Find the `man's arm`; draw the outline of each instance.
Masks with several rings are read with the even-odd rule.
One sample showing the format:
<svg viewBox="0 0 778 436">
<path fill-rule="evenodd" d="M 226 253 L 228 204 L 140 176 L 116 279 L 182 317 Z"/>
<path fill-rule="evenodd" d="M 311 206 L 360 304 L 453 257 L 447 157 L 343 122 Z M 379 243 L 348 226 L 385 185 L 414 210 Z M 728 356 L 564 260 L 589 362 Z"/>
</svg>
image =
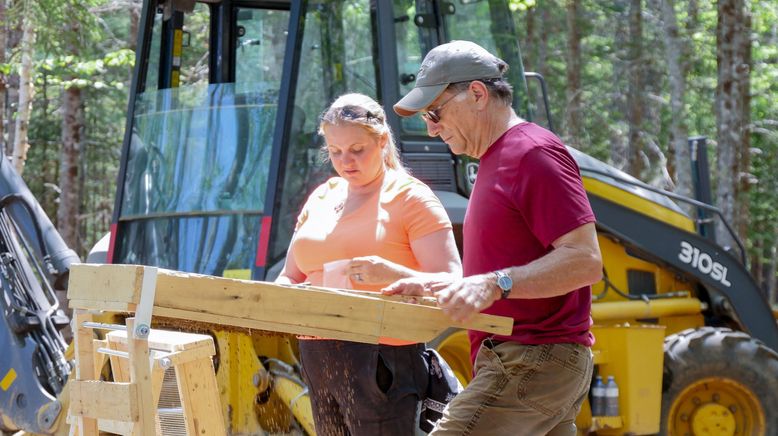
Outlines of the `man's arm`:
<svg viewBox="0 0 778 436">
<path fill-rule="evenodd" d="M 602 260 L 594 223 L 587 223 L 560 237 L 552 243 L 554 249 L 546 255 L 524 266 L 510 268 L 504 271 L 514 280 L 512 290 L 508 298 L 520 298 L 527 299 L 552 297 L 566 294 L 576 289 L 596 283 L 602 278 Z"/>
<path fill-rule="evenodd" d="M 594 223 L 587 223 L 562 236 L 553 242 L 554 249 L 544 256 L 526 265 L 509 268 L 502 270 L 512 277 L 513 285 L 509 298 L 535 299 L 552 297 L 566 294 L 578 288 L 596 283 L 602 276 L 602 262 Z M 464 321 L 490 306 L 501 297 L 501 291 L 496 282 L 496 275 L 492 272 L 468 277 L 434 293 L 440 306 L 453 320 Z"/>
</svg>

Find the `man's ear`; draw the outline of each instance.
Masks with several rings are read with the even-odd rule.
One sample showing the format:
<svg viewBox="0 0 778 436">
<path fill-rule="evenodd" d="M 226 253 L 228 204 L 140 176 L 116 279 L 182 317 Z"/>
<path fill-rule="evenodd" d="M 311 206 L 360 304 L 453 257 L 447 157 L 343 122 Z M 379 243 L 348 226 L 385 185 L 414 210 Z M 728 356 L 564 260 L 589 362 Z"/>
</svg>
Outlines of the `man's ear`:
<svg viewBox="0 0 778 436">
<path fill-rule="evenodd" d="M 469 88 L 470 94 L 474 97 L 477 110 L 481 110 L 485 109 L 489 101 L 489 95 L 488 90 L 486 86 L 483 82 L 477 80 L 472 82 L 471 83 Z"/>
</svg>

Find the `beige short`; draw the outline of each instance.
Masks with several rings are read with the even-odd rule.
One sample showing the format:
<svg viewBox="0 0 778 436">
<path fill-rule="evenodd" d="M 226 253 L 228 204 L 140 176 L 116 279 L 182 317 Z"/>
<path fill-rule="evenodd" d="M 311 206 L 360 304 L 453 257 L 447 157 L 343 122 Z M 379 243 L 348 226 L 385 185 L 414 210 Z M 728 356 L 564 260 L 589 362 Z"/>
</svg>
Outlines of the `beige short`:
<svg viewBox="0 0 778 436">
<path fill-rule="evenodd" d="M 436 427 L 430 435 L 438 436 L 447 435 L 576 435 L 575 419 L 588 392 L 593 370 L 592 354 L 589 348 L 578 344 L 523 345 L 512 342 L 496 343 L 487 338 L 480 348 L 475 362 L 476 376 L 467 388 L 449 403 Z"/>
</svg>

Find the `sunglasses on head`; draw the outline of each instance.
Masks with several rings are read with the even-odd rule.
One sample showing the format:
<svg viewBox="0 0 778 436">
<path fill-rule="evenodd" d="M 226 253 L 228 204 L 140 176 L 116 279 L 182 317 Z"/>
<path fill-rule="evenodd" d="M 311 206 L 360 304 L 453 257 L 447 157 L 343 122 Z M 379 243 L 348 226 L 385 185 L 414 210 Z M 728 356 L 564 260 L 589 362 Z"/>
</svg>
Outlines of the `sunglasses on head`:
<svg viewBox="0 0 778 436">
<path fill-rule="evenodd" d="M 364 121 L 368 123 L 378 123 L 382 122 L 381 118 L 372 112 L 359 106 L 348 105 L 340 108 L 338 118 L 351 121 Z"/>
</svg>

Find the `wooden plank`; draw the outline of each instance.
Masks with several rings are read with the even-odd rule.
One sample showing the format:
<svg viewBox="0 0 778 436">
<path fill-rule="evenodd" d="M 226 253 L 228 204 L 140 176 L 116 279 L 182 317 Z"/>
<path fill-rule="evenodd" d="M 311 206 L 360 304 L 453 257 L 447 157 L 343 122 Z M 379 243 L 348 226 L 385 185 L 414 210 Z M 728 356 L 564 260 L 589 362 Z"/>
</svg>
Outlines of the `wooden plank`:
<svg viewBox="0 0 778 436">
<path fill-rule="evenodd" d="M 376 292 L 368 291 L 330 288 L 305 285 L 279 285 L 278 286 L 296 289 L 308 289 L 319 290 L 336 293 L 341 293 L 347 295 L 355 295 L 374 298 L 381 300 L 417 304 L 426 306 L 437 307 L 437 302 L 436 298 L 427 296 L 420 297 L 416 296 L 394 295 L 384 295 Z"/>
<path fill-rule="evenodd" d="M 479 314 L 466 324 L 455 323 L 438 308 L 423 304 L 408 304 L 391 297 L 340 292 L 297 286 L 282 286 L 271 283 L 222 278 L 160 269 L 158 273 L 154 315 L 164 316 L 250 328 L 363 342 L 376 343 L 379 337 L 390 337 L 417 342 L 428 342 L 451 326 L 480 330 L 501 335 L 511 334 L 513 322 L 510 318 Z M 95 274 L 112 274 L 111 264 L 95 270 Z M 95 281 L 104 283 L 107 279 L 101 277 Z"/>
<path fill-rule="evenodd" d="M 71 385 L 71 403 L 70 408 L 71 414 L 79 417 L 100 418 L 129 422 L 138 421 L 138 406 L 135 400 L 137 385 L 130 383 L 122 383 L 91 380 L 72 380 Z"/>
<path fill-rule="evenodd" d="M 276 323 L 288 324 L 293 323 L 300 326 L 321 328 L 327 330 L 358 332 L 377 337 L 380 333 L 378 322 L 383 311 L 382 302 L 373 299 L 355 296 L 347 296 L 318 290 L 296 289 L 283 287 L 264 282 L 255 282 L 159 270 L 156 306 Z"/>
<path fill-rule="evenodd" d="M 69 307 L 73 309 L 82 309 L 96 311 L 125 312 L 134 312 L 137 305 L 124 302 L 97 300 L 71 299 L 68 303 Z"/>
<path fill-rule="evenodd" d="M 298 334 L 311 334 L 339 339 L 345 338 L 332 335 L 337 332 L 358 333 L 367 337 L 393 337 L 410 341 L 427 342 L 451 326 L 476 329 L 502 335 L 511 334 L 513 323 L 510 318 L 479 314 L 466 324 L 452 322 L 438 307 L 404 303 L 376 296 L 356 295 L 345 293 L 334 293 L 318 289 L 286 287 L 264 282 L 258 282 L 228 279 L 161 270 L 158 279 L 156 307 L 203 313 L 226 317 L 236 317 L 276 325 L 262 328 L 274 331 Z M 300 327 L 321 330 L 317 333 L 302 333 Z M 234 325 L 227 320 L 222 323 Z"/>
<path fill-rule="evenodd" d="M 133 434 L 147 435 L 152 435 L 156 433 L 156 427 L 155 422 L 156 412 L 153 402 L 150 356 L 148 345 L 146 339 L 130 339 L 128 343 L 130 370 L 130 378 L 132 383 L 138 386 L 137 396 L 139 404 L 139 415 L 138 424 L 135 428 Z M 133 317 L 126 320 L 127 331 L 134 331 L 135 323 Z"/>
<path fill-rule="evenodd" d="M 215 347 L 212 342 L 211 347 L 202 347 L 194 349 L 190 349 L 185 351 L 171 353 L 163 357 L 170 359 L 171 365 L 175 366 L 193 361 L 212 357 L 215 353 Z"/>
<path fill-rule="evenodd" d="M 110 355 L 109 360 L 111 365 L 111 369 L 114 381 L 130 382 L 129 360 L 121 357 Z M 111 339 L 110 335 L 106 335 L 106 339 L 109 349 L 119 351 L 128 352 L 127 343 L 119 343 Z"/>
<path fill-rule="evenodd" d="M 93 321 L 93 316 L 82 310 L 75 310 L 73 314 L 73 322 L 75 327 L 74 338 L 74 351 L 76 359 L 75 371 L 76 373 L 76 381 L 81 381 L 94 380 L 95 378 L 93 331 L 82 326 L 84 322 L 89 322 Z M 98 432 L 97 423 L 96 419 L 82 416 L 78 416 L 77 423 L 80 436 L 97 436 Z M 73 403 L 71 399 L 71 410 L 67 413 L 75 415 L 72 411 Z"/>
<path fill-rule="evenodd" d="M 75 264 L 70 267 L 68 291 L 68 299 L 77 300 L 129 303 L 135 304 L 139 302 L 140 292 L 143 275 L 143 267 L 136 265 L 109 265 L 87 264 Z"/>
<path fill-rule="evenodd" d="M 151 370 L 151 376 L 152 396 L 154 407 L 154 409 L 158 409 L 162 386 L 163 384 L 165 371 L 166 369 L 155 365 Z"/>
<path fill-rule="evenodd" d="M 111 434 L 124 435 L 131 435 L 133 430 L 133 422 L 125 422 L 113 420 L 102 419 L 98 419 L 98 426 L 101 432 L 107 432 Z"/>
<path fill-rule="evenodd" d="M 93 378 L 96 380 L 100 379 L 101 373 L 107 359 L 106 354 L 95 352 L 93 353 L 94 361 L 94 371 Z M 108 348 L 108 340 L 93 339 L 93 349 L 96 350 L 99 348 Z"/>
<path fill-rule="evenodd" d="M 220 315 L 214 315 L 197 311 L 192 311 L 155 307 L 154 313 L 159 316 L 189 320 L 199 322 L 232 326 L 258 330 L 262 330 L 311 336 L 318 336 L 327 338 L 377 344 L 380 336 L 363 334 L 356 332 L 349 332 L 338 330 L 332 330 L 313 327 L 307 327 L 294 324 L 286 324 L 274 322 L 267 322 Z"/>
<path fill-rule="evenodd" d="M 212 354 L 216 352 L 213 343 L 213 339 L 211 336 L 199 334 L 166 330 L 152 329 L 148 338 L 148 344 L 149 348 L 169 352 L 174 352 L 197 348 L 205 346 L 214 350 Z M 116 330 L 110 332 L 106 335 L 109 341 L 126 344 L 127 342 L 127 331 Z"/>
<path fill-rule="evenodd" d="M 187 363 L 175 367 L 177 381 L 188 435 L 207 435 L 222 436 L 226 435 L 225 425 L 220 398 L 212 361 L 208 358 Z"/>
<path fill-rule="evenodd" d="M 383 337 L 404 338 L 413 334 L 417 335 L 415 339 L 409 339 L 421 342 L 429 342 L 445 330 L 448 326 L 466 329 L 472 329 L 490 332 L 501 335 L 508 335 L 512 333 L 513 322 L 511 318 L 480 314 L 465 324 L 452 321 L 441 309 L 425 306 L 399 303 L 401 304 L 386 304 L 381 333 Z"/>
</svg>

